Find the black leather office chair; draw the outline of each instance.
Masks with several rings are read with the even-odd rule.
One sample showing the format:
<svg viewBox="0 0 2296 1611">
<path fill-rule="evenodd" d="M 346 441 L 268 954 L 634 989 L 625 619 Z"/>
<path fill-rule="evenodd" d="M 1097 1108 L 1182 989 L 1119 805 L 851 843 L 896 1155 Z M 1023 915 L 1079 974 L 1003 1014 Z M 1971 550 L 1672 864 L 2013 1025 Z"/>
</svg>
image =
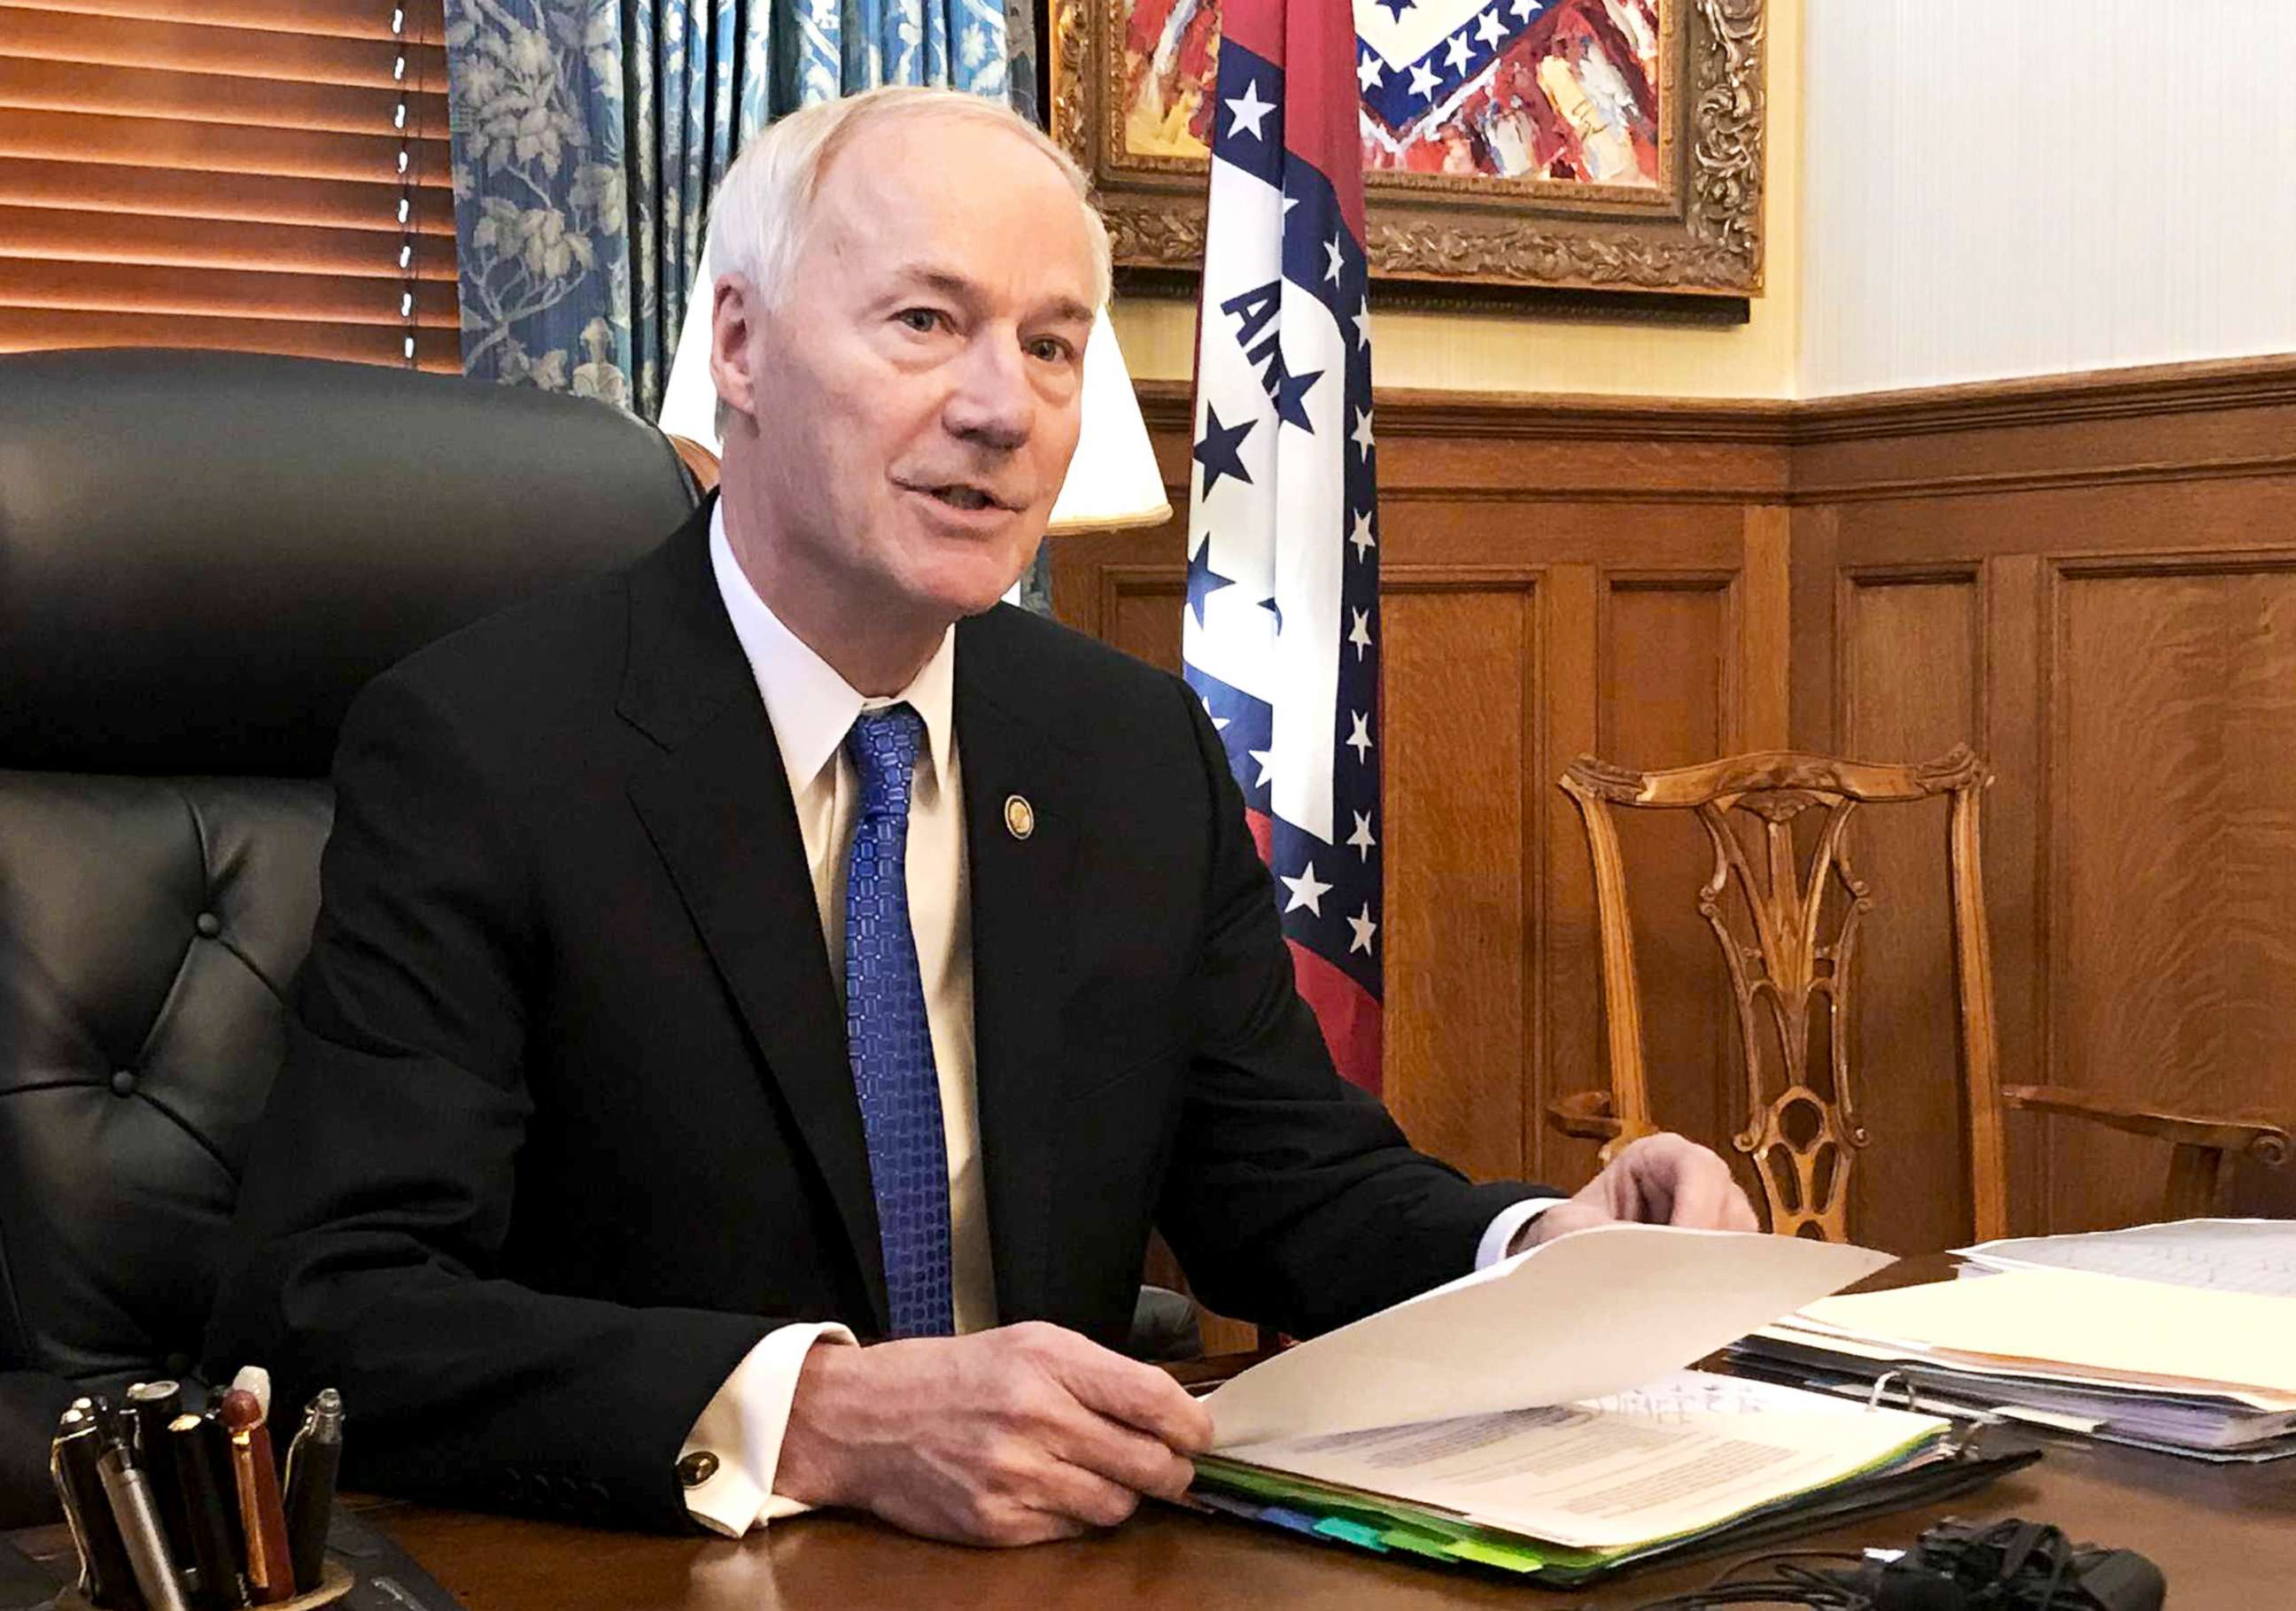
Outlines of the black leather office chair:
<svg viewBox="0 0 2296 1611">
<path fill-rule="evenodd" d="M 685 520 L 699 493 L 664 437 L 625 414 L 570 398 L 351 364 L 188 352 L 78 352 L 0 356 L 0 1528 L 50 1515 L 45 1451 L 58 1414 L 74 1395 L 192 1370 L 249 1135 L 283 1050 L 281 994 L 307 949 L 332 802 L 324 781 L 340 716 L 362 683 L 418 646 L 527 594 L 633 557 Z M 1144 1358 L 1182 1357 L 1200 1348 L 1193 1307 L 1176 1294 L 1144 1289 L 1132 1345 Z"/>
<path fill-rule="evenodd" d="M 48 1515 L 45 1445 L 71 1396 L 192 1369 L 249 1131 L 262 1108 L 282 1046 L 280 994 L 305 953 L 316 904 L 317 860 L 332 816 L 325 776 L 340 718 L 360 684 L 419 645 L 537 590 L 635 556 L 684 521 L 699 494 L 664 437 L 636 420 L 590 402 L 367 366 L 209 353 L 112 351 L 0 356 L 0 1527 Z"/>
</svg>

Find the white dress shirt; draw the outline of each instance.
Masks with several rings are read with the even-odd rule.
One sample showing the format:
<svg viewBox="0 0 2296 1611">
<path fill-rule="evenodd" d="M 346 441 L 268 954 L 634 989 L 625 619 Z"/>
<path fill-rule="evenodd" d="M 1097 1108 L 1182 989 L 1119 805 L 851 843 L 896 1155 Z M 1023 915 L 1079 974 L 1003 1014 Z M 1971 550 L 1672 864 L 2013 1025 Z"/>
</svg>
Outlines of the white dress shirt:
<svg viewBox="0 0 2296 1611">
<path fill-rule="evenodd" d="M 997 1324 L 977 1110 L 968 872 L 960 765 L 953 724 L 954 626 L 909 686 L 890 699 L 865 699 L 783 625 L 759 597 L 731 552 L 721 503 L 712 512 L 709 552 L 719 593 L 758 687 L 787 773 L 833 977 L 842 993 L 845 881 L 860 791 L 842 742 L 861 711 L 906 702 L 926 727 L 914 777 L 906 859 L 909 905 L 939 1087 L 949 1173 L 955 1325 L 960 1334 Z M 688 1511 L 701 1525 L 729 1537 L 808 1508 L 771 1492 L 800 1368 L 816 1342 L 854 1343 L 849 1328 L 828 1321 L 781 1326 L 754 1346 L 701 1413 L 681 1450 L 681 1458 L 704 1450 L 718 1458 L 714 1475 L 685 1491 Z M 1501 1257 L 1516 1231 L 1552 1199 L 1516 1204 L 1496 1217 L 1478 1247 L 1477 1268 Z"/>
</svg>

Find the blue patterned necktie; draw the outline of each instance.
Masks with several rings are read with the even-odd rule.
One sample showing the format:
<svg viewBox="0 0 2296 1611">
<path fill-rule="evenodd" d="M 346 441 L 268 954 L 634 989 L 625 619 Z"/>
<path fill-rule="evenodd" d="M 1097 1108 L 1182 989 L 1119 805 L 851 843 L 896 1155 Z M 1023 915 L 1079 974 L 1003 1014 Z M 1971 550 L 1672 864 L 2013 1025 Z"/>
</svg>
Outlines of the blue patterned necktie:
<svg viewBox="0 0 2296 1611">
<path fill-rule="evenodd" d="M 862 712 L 843 744 L 859 781 L 861 810 L 851 848 L 847 880 L 845 950 L 849 1048 L 878 1216 L 892 1336 L 948 1336 L 954 1332 L 950 1216 L 946 1148 L 937 1075 L 906 883 L 906 849 L 912 774 L 924 732 L 923 721 L 908 705 Z"/>
</svg>

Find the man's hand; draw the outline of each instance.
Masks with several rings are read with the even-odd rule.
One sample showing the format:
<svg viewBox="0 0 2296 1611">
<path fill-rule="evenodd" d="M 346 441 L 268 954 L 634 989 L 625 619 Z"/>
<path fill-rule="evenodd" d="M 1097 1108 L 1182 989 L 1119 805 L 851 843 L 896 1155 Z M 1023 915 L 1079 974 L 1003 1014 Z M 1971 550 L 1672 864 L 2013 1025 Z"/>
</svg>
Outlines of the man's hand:
<svg viewBox="0 0 2296 1611">
<path fill-rule="evenodd" d="M 800 1372 L 773 1484 L 775 1492 L 805 1502 L 865 1509 L 914 1533 L 966 1543 L 1018 1544 L 1072 1536 L 1126 1520 L 1144 1494 L 1177 1498 L 1193 1478 L 1188 1455 L 1208 1448 L 1213 1433 L 1210 1414 L 1162 1371 L 1118 1355 L 1063 1328 L 1033 1321 L 957 1338 L 902 1340 L 864 1347 L 816 1345 Z"/>
<path fill-rule="evenodd" d="M 1696 1228 L 1752 1231 L 1759 1226 L 1749 1200 L 1732 1178 L 1727 1165 L 1713 1151 L 1673 1133 L 1641 1137 L 1619 1152 L 1608 1166 L 1572 1198 L 1544 1210 L 1519 1233 L 1509 1252 L 1516 1252 L 1572 1231 L 1620 1221 Z"/>
</svg>

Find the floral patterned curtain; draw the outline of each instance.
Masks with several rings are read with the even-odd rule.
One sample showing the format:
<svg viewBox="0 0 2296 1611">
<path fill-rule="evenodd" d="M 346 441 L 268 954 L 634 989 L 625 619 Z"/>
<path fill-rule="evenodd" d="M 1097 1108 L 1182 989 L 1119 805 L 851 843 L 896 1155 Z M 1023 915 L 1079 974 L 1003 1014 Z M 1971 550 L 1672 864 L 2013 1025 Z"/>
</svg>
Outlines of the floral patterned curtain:
<svg viewBox="0 0 2296 1611">
<path fill-rule="evenodd" d="M 592 397 L 654 417 L 700 258 L 705 204 L 741 143 L 773 119 L 801 105 L 884 83 L 934 84 L 1002 97 L 1013 78 L 1003 0 L 446 0 L 465 373 Z M 1023 109 L 1035 110 L 1034 27 L 1021 29 Z"/>
</svg>

